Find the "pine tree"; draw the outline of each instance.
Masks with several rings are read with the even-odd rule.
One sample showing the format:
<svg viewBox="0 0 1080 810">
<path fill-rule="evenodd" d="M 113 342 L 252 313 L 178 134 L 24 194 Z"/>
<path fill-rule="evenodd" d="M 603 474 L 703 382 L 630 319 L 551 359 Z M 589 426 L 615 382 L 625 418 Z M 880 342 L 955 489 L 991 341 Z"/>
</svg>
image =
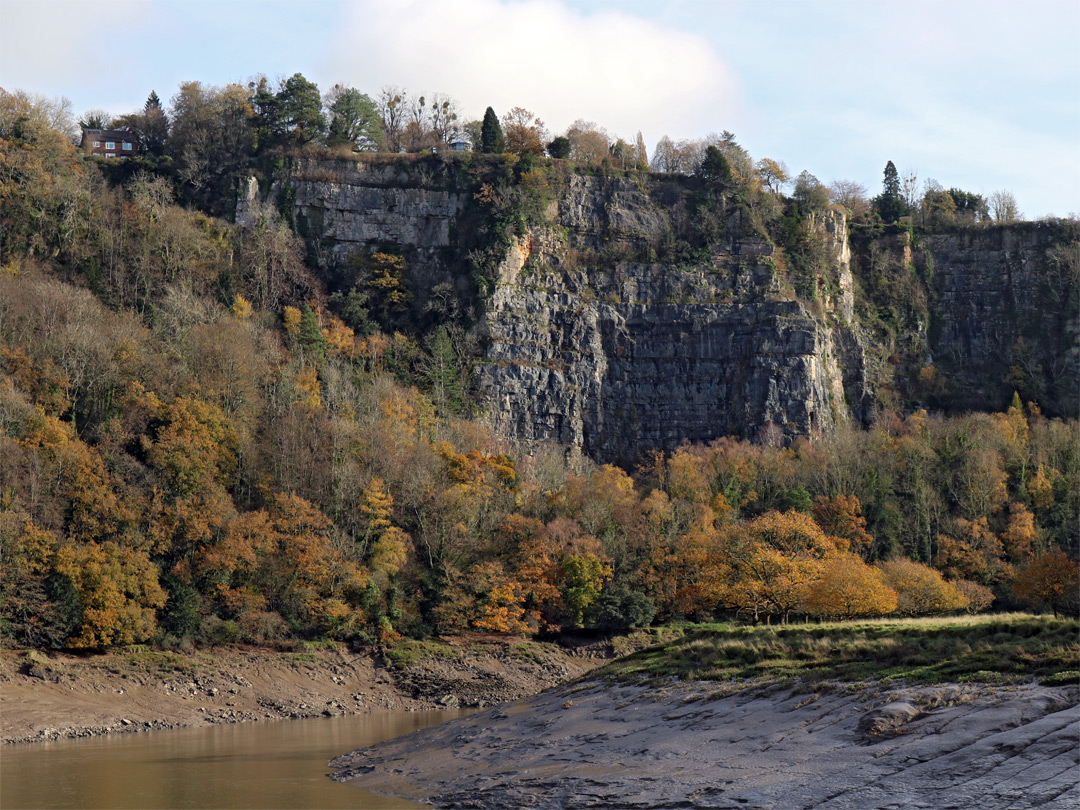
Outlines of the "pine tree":
<svg viewBox="0 0 1080 810">
<path fill-rule="evenodd" d="M 326 339 L 319 327 L 315 312 L 308 305 L 304 305 L 301 312 L 298 335 L 298 342 L 305 354 L 317 361 L 322 360 L 325 353 Z"/>
<path fill-rule="evenodd" d="M 883 192 L 874 201 L 876 209 L 884 222 L 889 223 L 895 222 L 906 213 L 906 207 L 902 196 L 899 176 L 895 166 L 890 159 L 884 170 Z"/>
<path fill-rule="evenodd" d="M 501 125 L 497 116 L 490 106 L 485 110 L 481 131 L 481 152 L 487 154 L 494 154 L 501 153 L 503 148 L 503 133 Z"/>
</svg>

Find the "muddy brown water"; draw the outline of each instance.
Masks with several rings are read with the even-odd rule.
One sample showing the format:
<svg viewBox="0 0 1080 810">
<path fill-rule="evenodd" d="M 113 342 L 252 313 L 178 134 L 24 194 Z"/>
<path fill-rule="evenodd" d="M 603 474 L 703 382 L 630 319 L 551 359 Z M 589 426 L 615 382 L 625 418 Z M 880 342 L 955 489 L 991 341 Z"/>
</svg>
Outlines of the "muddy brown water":
<svg viewBox="0 0 1080 810">
<path fill-rule="evenodd" d="M 429 711 L 425 712 L 388 712 L 348 717 L 245 724 L 115 735 L 88 739 L 0 746 L 0 809 L 15 810 L 38 808 L 131 808 L 141 810 L 170 810 L 174 808 L 321 808 L 415 808 L 428 806 L 384 797 L 327 779 L 327 761 L 335 756 L 462 716 L 462 711 Z"/>
</svg>

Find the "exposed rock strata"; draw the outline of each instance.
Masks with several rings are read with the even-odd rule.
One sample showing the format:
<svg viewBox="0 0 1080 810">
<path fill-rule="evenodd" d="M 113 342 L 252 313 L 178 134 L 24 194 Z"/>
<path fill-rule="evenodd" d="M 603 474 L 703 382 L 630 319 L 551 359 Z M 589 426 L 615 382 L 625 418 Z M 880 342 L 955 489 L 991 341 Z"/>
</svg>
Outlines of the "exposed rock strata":
<svg viewBox="0 0 1080 810">
<path fill-rule="evenodd" d="M 986 407 L 988 401 L 1000 407 L 1016 388 L 1029 387 L 1021 393 L 1055 412 L 1075 416 L 1080 408 L 1077 384 L 1080 373 L 1080 228 L 1076 222 L 1029 222 L 1006 227 L 969 229 L 946 235 L 924 237 L 923 246 L 931 258 L 929 281 L 934 298 L 931 311 L 930 358 L 947 372 L 958 405 L 974 408 Z"/>
<path fill-rule="evenodd" d="M 745 222 L 747 212 L 722 197 L 701 208 L 702 194 L 675 180 L 654 175 L 608 176 L 570 174 L 547 206 L 547 226 L 518 231 L 484 300 L 480 330 L 486 349 L 477 378 L 483 406 L 498 432 L 525 443 L 556 439 L 601 460 L 633 460 L 648 451 L 730 435 L 787 440 L 825 430 L 846 419 L 869 420 L 875 405 L 858 305 L 844 218 L 834 213 L 814 223 L 831 266 L 813 284 L 816 301 L 799 300 L 785 279 L 782 257 Z M 1031 396 L 1059 413 L 1075 405 L 1080 359 L 1078 319 L 1068 309 L 1077 273 L 1057 259 L 1076 249 L 1076 227 L 1032 224 L 924 237 L 922 249 L 930 258 L 925 281 L 930 297 L 930 322 L 920 315 L 917 342 L 945 375 L 958 407 L 999 407 L 1019 348 L 1034 347 L 1021 361 L 1042 381 Z M 262 195 L 250 184 L 237 207 L 239 221 L 254 221 L 261 205 L 289 203 L 300 232 L 318 244 L 329 276 L 343 285 L 347 257 L 359 250 L 399 249 L 408 257 L 415 316 L 430 319 L 432 289 L 450 290 L 464 302 L 478 290 L 468 269 L 479 215 L 472 188 L 453 163 L 406 161 L 375 164 L 302 160 Z M 668 258 L 663 246 L 680 243 L 710 216 L 709 242 L 692 252 L 693 260 Z M 919 395 L 901 391 L 901 397 L 916 402 Z"/>
</svg>

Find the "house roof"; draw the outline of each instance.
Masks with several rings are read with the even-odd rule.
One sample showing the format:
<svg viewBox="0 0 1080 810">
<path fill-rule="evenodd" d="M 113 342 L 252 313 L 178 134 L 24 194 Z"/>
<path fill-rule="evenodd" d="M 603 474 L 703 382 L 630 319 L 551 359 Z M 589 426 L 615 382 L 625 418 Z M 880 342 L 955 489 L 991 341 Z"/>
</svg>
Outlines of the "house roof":
<svg viewBox="0 0 1080 810">
<path fill-rule="evenodd" d="M 83 128 L 83 136 L 93 135 L 102 139 L 125 141 L 124 140 L 134 141 L 136 138 L 135 134 L 129 129 L 101 129 Z"/>
</svg>

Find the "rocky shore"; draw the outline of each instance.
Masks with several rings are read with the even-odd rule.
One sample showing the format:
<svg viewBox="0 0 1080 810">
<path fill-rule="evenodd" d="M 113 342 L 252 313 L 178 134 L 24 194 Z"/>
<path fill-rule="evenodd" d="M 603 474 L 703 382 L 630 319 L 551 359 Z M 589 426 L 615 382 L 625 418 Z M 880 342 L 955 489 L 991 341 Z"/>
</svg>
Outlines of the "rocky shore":
<svg viewBox="0 0 1080 810">
<path fill-rule="evenodd" d="M 428 802 L 440 808 L 514 807 L 525 808 L 703 808 L 851 810 L 977 807 L 981 810 L 1060 809 L 1080 807 L 1080 690 L 1074 687 L 960 685 L 912 687 L 836 684 L 751 690 L 700 683 L 647 687 L 586 682 L 552 690 L 531 699 L 491 709 L 334 759 L 335 779 L 386 795 Z"/>
<path fill-rule="evenodd" d="M 206 725 L 366 713 L 371 711 L 482 707 L 520 699 L 579 676 L 611 657 L 603 645 L 572 648 L 517 639 L 452 639 L 395 657 L 377 649 L 353 652 L 342 646 L 309 652 L 280 652 L 252 649 L 220 648 L 183 654 L 142 650 L 80 656 L 34 651 L 0 650 L 0 739 L 7 744 Z"/>
</svg>

